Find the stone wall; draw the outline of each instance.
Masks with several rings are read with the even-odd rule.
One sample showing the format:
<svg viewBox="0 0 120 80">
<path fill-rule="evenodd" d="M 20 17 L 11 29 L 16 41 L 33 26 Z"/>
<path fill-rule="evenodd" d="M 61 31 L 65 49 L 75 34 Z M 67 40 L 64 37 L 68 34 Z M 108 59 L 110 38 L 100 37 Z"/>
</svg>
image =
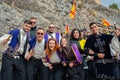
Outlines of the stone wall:
<svg viewBox="0 0 120 80">
<path fill-rule="evenodd" d="M 96 4 L 94 0 L 77 0 L 77 7 L 76 16 L 74 20 L 73 20 L 69 17 L 69 13 L 72 5 L 72 0 L 4 0 L 5 4 L 0 3 L 0 11 L 1 9 L 0 16 L 0 29 L 1 27 L 0 35 L 5 34 L 3 33 L 7 32 L 9 27 L 15 27 L 20 28 L 21 23 L 26 19 L 28 19 L 32 16 L 34 16 L 38 18 L 38 24 L 36 24 L 40 27 L 44 27 L 47 28 L 48 24 L 52 22 L 56 25 L 55 26 L 60 28 L 61 30 L 65 28 L 65 25 L 69 25 L 71 29 L 72 28 L 76 28 L 74 27 L 81 28 L 88 28 L 89 23 L 93 21 L 102 23 L 101 22 L 101 19 L 104 18 L 108 20 L 112 25 L 114 21 L 115 22 L 118 24 L 120 24 L 119 22 L 120 20 L 120 12 L 118 11 L 114 11 L 106 8 L 100 5 Z"/>
</svg>

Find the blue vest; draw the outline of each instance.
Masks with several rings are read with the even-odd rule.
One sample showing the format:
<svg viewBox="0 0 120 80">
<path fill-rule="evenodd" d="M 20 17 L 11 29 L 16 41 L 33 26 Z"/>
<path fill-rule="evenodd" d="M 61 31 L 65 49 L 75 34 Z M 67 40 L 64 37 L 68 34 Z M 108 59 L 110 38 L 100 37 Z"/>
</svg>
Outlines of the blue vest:
<svg viewBox="0 0 120 80">
<path fill-rule="evenodd" d="M 35 47 L 36 43 L 36 37 L 32 38 L 29 42 L 29 46 L 30 45 L 29 51 Z M 46 43 L 46 38 L 45 41 L 44 45 L 46 45 L 47 41 Z"/>
<path fill-rule="evenodd" d="M 11 30 L 8 34 L 12 35 L 12 38 L 10 43 L 9 44 L 9 48 L 5 51 L 8 53 L 14 53 L 16 47 L 19 42 L 19 39 L 18 39 L 20 32 L 20 30 L 16 29 L 15 30 Z"/>
<path fill-rule="evenodd" d="M 29 51 L 33 48 L 35 47 L 36 43 L 36 37 L 32 38 L 29 42 L 29 46 L 30 45 Z"/>
<path fill-rule="evenodd" d="M 13 54 L 11 53 L 13 53 L 18 49 L 20 42 L 20 30 L 18 29 L 14 29 L 16 30 L 12 30 L 9 32 L 7 33 L 13 36 L 12 37 L 10 44 L 9 42 L 9 47 L 8 48 L 5 52 Z M 28 36 L 26 37 L 28 38 Z M 27 39 L 27 40 L 28 40 L 29 39 Z"/>
</svg>

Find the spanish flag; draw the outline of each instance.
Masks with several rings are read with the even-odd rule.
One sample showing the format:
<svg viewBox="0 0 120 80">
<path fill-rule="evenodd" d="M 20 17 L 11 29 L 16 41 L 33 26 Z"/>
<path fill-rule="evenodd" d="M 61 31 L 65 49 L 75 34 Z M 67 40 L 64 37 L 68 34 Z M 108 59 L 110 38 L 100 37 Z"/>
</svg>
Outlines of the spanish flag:
<svg viewBox="0 0 120 80">
<path fill-rule="evenodd" d="M 106 19 L 102 18 L 102 24 L 105 26 L 109 27 L 111 25 Z"/>
<path fill-rule="evenodd" d="M 69 14 L 70 18 L 74 19 L 75 18 L 76 10 L 76 0 L 74 0 L 73 3 L 71 10 Z"/>
</svg>

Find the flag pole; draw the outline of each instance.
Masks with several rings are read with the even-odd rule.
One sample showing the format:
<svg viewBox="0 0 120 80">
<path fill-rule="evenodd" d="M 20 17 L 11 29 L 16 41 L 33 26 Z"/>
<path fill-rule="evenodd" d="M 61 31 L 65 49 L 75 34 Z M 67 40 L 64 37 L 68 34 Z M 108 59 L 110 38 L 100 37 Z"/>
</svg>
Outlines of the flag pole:
<svg viewBox="0 0 120 80">
<path fill-rule="evenodd" d="M 74 19 L 72 19 L 72 29 L 74 29 L 75 28 L 74 23 Z"/>
<path fill-rule="evenodd" d="M 113 24 L 116 31 L 116 22 L 113 22 Z"/>
</svg>

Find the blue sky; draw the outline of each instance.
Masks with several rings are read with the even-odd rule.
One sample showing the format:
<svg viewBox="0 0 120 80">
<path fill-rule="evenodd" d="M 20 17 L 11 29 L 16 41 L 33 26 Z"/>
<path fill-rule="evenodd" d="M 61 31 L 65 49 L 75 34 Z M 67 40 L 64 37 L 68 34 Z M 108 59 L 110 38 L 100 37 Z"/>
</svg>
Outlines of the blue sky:
<svg viewBox="0 0 120 80">
<path fill-rule="evenodd" d="M 101 4 L 105 6 L 105 7 L 109 7 L 110 4 L 115 3 L 117 4 L 120 9 L 120 0 L 101 0 Z"/>
</svg>

